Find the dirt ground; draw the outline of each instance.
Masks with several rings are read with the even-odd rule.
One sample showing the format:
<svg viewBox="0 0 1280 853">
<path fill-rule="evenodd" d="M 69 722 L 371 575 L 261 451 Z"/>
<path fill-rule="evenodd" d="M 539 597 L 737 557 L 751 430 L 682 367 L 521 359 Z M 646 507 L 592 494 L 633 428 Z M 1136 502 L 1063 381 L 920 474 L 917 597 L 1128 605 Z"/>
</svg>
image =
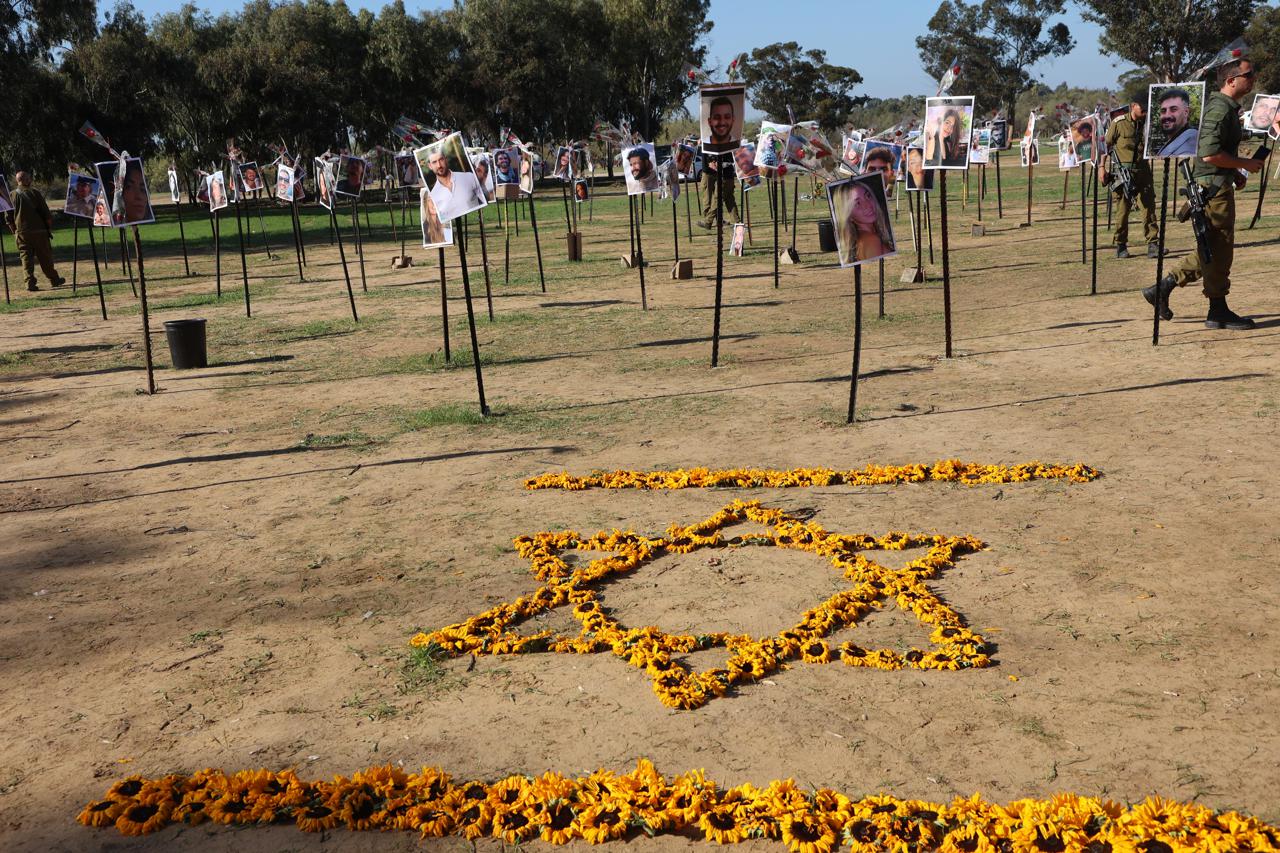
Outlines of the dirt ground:
<svg viewBox="0 0 1280 853">
<path fill-rule="evenodd" d="M 112 286 L 106 323 L 94 300 L 47 293 L 35 308 L 0 315 L 0 658 L 5 745 L 0 755 L 0 850 L 407 850 L 423 843 L 409 833 L 304 835 L 293 829 L 170 828 L 140 841 L 75 824 L 80 807 L 124 774 L 270 766 L 318 779 L 388 762 L 490 779 L 514 772 L 625 770 L 647 756 L 667 775 L 699 767 L 725 785 L 793 777 L 803 784 L 943 801 L 977 792 L 999 802 L 1066 791 L 1131 801 L 1155 794 L 1280 820 L 1280 633 L 1275 629 L 1279 495 L 1271 478 L 1280 443 L 1278 216 L 1241 235 L 1231 304 L 1261 319 L 1253 333 L 1205 331 L 1199 291 L 1179 290 L 1157 349 L 1139 289 L 1154 280 L 1154 260 L 1102 257 L 1096 297 L 1080 257 L 1077 213 L 1039 202 L 1028 230 L 1011 209 L 974 238 L 975 205 L 950 209 L 955 358 L 945 359 L 939 266 L 925 284 L 899 284 L 899 272 L 914 264 L 905 203 L 897 226 L 903 254 L 887 263 L 886 318 L 877 318 L 877 268 L 866 270 L 859 424 L 846 427 L 855 276 L 817 250 L 818 205 L 801 202 L 800 266 L 784 266 L 775 290 L 766 219 L 744 259 L 727 257 L 720 368 L 709 369 L 715 238 L 693 232 L 694 280 L 671 281 L 668 207 L 645 225 L 648 311 L 641 311 L 638 273 L 617 263 L 627 244 L 626 207 L 601 200 L 583 227 L 586 262 L 566 262 L 562 222 L 541 222 L 548 292 L 540 291 L 527 222 L 512 243 L 512 280 L 504 282 L 502 231 L 489 221 L 495 323 L 486 319 L 478 251 L 470 249 L 486 393 L 495 417 L 479 420 L 472 364 L 443 366 L 438 272 L 433 251 L 406 272 L 388 268 L 396 249 L 383 231 L 367 247 L 369 293 L 356 292 L 362 322 L 351 322 L 335 250 L 311 245 L 306 283 L 297 283 L 294 256 L 251 257 L 255 316 L 247 319 L 230 275 L 225 299 L 210 303 L 212 259 L 193 257 L 193 279 L 173 257 L 146 259 L 160 394 L 142 395 L 141 320 L 126 284 Z M 408 638 L 536 588 L 510 540 L 539 530 L 624 528 L 651 534 L 707 516 L 736 497 L 805 510 L 829 531 L 970 533 L 988 544 L 931 585 L 996 647 L 994 667 L 959 672 L 875 671 L 802 663 L 692 713 L 663 708 L 643 674 L 610 655 L 457 658 L 429 668 L 408 663 Z M 747 549 L 664 558 L 604 591 L 627 625 L 776 632 L 838 586 L 829 565 L 810 555 Z M 696 466 L 853 467 L 955 458 L 982 462 L 1081 461 L 1105 472 L 1095 483 L 660 492 L 525 492 L 521 479 L 547 471 Z M 209 369 L 171 371 L 160 323 L 192 315 L 209 318 Z M 899 648 L 928 641 L 915 619 L 891 606 L 841 636 Z M 470 349 L 455 253 L 448 272 L 452 354 Z M 702 842 L 668 837 L 631 842 L 641 850 L 688 849 Z M 1189 227 L 1170 226 L 1173 265 L 1190 247 Z"/>
</svg>

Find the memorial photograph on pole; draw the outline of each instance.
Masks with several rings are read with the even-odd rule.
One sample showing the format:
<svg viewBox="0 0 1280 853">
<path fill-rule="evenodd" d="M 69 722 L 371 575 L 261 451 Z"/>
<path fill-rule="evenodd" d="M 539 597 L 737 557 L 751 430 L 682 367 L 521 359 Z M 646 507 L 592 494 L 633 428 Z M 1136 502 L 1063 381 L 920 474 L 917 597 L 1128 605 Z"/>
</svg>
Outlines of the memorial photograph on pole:
<svg viewBox="0 0 1280 853">
<path fill-rule="evenodd" d="M 445 223 L 485 207 L 488 203 L 485 192 L 474 172 L 471 161 L 466 152 L 461 132 L 455 132 L 442 139 L 416 149 L 414 153 L 440 218 Z"/>
<path fill-rule="evenodd" d="M 840 267 L 851 267 L 892 256 L 897 253 L 884 183 L 878 174 L 872 173 L 847 178 L 826 184 L 826 191 L 830 213 L 836 237 Z"/>
<path fill-rule="evenodd" d="M 926 108 L 923 126 L 923 144 L 926 169 L 964 169 L 968 167 L 973 122 L 974 96 L 926 98 Z"/>
<path fill-rule="evenodd" d="M 700 148 L 703 152 L 713 154 L 728 153 L 739 147 L 743 133 L 745 114 L 745 86 L 733 84 L 702 85 L 699 95 Z"/>
<path fill-rule="evenodd" d="M 1146 117 L 1147 117 L 1145 159 L 1160 159 L 1196 156 L 1205 95 L 1205 82 L 1188 82 L 1172 84 L 1154 84 L 1149 87 Z"/>
</svg>

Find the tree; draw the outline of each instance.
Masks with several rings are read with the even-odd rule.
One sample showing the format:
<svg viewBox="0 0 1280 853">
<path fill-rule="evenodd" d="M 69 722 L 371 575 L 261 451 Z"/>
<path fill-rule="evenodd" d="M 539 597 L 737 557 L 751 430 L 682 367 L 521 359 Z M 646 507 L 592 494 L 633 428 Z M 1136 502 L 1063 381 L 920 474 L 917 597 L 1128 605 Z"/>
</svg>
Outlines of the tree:
<svg viewBox="0 0 1280 853">
<path fill-rule="evenodd" d="M 867 99 L 852 96 L 851 91 L 864 80 L 855 69 L 827 63 L 825 51 L 814 49 L 803 51 L 797 42 L 786 42 L 753 49 L 742 65 L 742 72 L 752 104 L 776 122 L 788 122 L 790 106 L 797 120 L 817 120 L 822 128 L 835 128 L 843 126 L 852 110 Z"/>
<path fill-rule="evenodd" d="M 1075 44 L 1067 26 L 1060 22 L 1045 29 L 1046 20 L 1063 12 L 1066 0 L 984 0 L 979 5 L 956 0 L 944 0 L 928 23 L 928 34 L 916 38 L 916 44 L 926 71 L 940 80 L 952 59 L 959 59 L 961 74 L 952 91 L 956 94 L 974 95 L 977 111 L 985 112 L 1003 109 L 1012 120 L 1018 95 L 1029 88 L 1036 79 L 1028 70 L 1041 59 L 1066 55 Z"/>
<path fill-rule="evenodd" d="M 1267 5 L 1258 7 L 1245 33 L 1245 39 L 1251 50 L 1250 57 L 1260 73 L 1255 85 L 1255 91 L 1266 93 L 1280 92 L 1280 5 L 1274 6 Z"/>
<path fill-rule="evenodd" d="M 603 0 L 604 20 L 609 30 L 608 65 L 614 112 L 600 117 L 613 121 L 623 117 L 646 139 L 654 139 L 661 129 L 663 119 L 683 103 L 697 86 L 681 72 L 686 62 L 700 67 L 707 53 L 703 40 L 713 26 L 706 18 L 710 5 L 709 0 Z"/>
<path fill-rule="evenodd" d="M 95 0 L 0 0 L 0 80 L 4 80 L 0 100 L 0 126 L 6 129 L 0 136 L 0 164 L 46 172 L 59 171 L 75 150 L 75 127 L 68 127 L 68 114 L 74 113 L 73 102 L 65 81 L 54 66 L 54 56 L 73 41 L 93 37 Z"/>
<path fill-rule="evenodd" d="M 1141 4 L 1128 0 L 1082 0 L 1084 18 L 1103 27 L 1100 44 L 1105 52 L 1119 57 L 1147 70 L 1157 82 L 1187 81 L 1221 49 L 1243 33 L 1257 0 L 1145 0 Z"/>
</svg>

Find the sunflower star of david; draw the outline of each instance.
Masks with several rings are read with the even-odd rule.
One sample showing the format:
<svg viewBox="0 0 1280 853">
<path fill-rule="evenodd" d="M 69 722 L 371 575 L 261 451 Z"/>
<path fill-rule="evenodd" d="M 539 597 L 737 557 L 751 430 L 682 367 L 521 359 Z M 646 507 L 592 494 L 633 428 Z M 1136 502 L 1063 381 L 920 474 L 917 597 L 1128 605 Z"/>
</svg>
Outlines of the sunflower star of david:
<svg viewBox="0 0 1280 853">
<path fill-rule="evenodd" d="M 821 527 L 755 501 L 734 501 L 707 519 L 687 526 L 672 525 L 661 538 L 650 538 L 627 531 L 603 531 L 586 538 L 574 531 L 543 532 L 515 539 L 516 551 L 529 560 L 533 575 L 544 584 L 531 594 L 496 606 L 456 624 L 412 637 L 412 645 L 437 649 L 444 654 L 595 653 L 608 651 L 649 674 L 655 693 L 664 704 L 679 709 L 696 709 L 736 687 L 759 680 L 792 662 L 827 663 L 836 658 L 851 666 L 956 670 L 989 665 L 983 638 L 966 627 L 963 617 L 938 598 L 924 583 L 965 555 L 985 547 L 974 537 L 891 532 L 881 536 L 829 533 Z M 599 582 L 635 571 L 662 556 L 701 550 L 751 546 L 779 547 L 811 552 L 827 558 L 851 585 L 803 613 L 795 627 L 765 638 L 728 633 L 672 634 L 655 627 L 627 628 L 605 607 L 596 588 Z M 866 649 L 848 641 L 833 651 L 825 639 L 833 632 L 856 624 L 868 611 L 882 607 L 890 598 L 931 629 L 931 650 Z M 583 628 L 577 636 L 563 636 L 549 630 L 523 635 L 511 629 L 531 618 L 568 605 Z M 677 657 L 707 648 L 724 648 L 728 655 L 724 667 L 694 672 Z M 889 569 L 867 558 L 862 552 L 901 550 L 928 547 L 928 551 L 899 569 Z M 560 554 L 575 550 L 607 553 L 576 569 Z M 766 527 L 764 532 L 725 539 L 724 529 L 747 521 Z"/>
</svg>

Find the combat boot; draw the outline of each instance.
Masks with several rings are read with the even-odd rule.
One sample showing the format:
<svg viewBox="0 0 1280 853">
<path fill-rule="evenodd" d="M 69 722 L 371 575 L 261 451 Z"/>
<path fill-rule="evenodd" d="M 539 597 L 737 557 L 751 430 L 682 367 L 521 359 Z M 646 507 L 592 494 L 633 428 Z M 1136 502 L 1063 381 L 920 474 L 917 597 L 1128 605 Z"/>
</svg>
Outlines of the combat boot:
<svg viewBox="0 0 1280 853">
<path fill-rule="evenodd" d="M 1167 321 L 1172 320 L 1174 315 L 1169 306 L 1168 302 L 1169 296 L 1176 286 L 1176 282 L 1173 275 L 1169 273 L 1157 284 L 1146 288 L 1141 292 L 1147 302 L 1154 306 L 1159 298 L 1161 320 Z"/>
<path fill-rule="evenodd" d="M 1209 299 L 1210 305 L 1204 326 L 1209 329 L 1244 330 L 1251 330 L 1257 327 L 1254 319 L 1241 317 L 1230 310 L 1225 297 L 1217 297 Z"/>
<path fill-rule="evenodd" d="M 1116 248 L 1115 257 L 1119 259 L 1129 258 L 1130 256 L 1126 245 L 1118 245 Z"/>
</svg>

